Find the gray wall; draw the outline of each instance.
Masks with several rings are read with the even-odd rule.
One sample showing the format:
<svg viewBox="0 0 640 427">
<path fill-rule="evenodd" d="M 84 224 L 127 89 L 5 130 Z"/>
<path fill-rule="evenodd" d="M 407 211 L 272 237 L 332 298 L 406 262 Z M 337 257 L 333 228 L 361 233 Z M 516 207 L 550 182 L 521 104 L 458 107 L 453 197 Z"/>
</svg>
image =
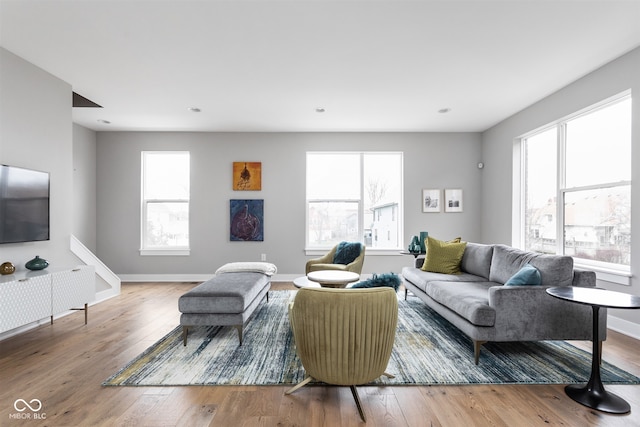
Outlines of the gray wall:
<svg viewBox="0 0 640 427">
<path fill-rule="evenodd" d="M 425 230 L 435 237 L 448 239 L 458 236 L 470 241 L 478 241 L 481 210 L 481 171 L 477 167 L 481 152 L 480 133 L 449 134 L 399 133 L 170 133 L 148 132 L 97 132 L 98 256 L 116 273 L 126 275 L 168 275 L 211 274 L 225 262 L 259 260 L 262 253 L 267 254 L 267 260 L 278 265 L 278 274 L 295 275 L 303 273 L 306 260 L 312 258 L 304 254 L 305 234 L 305 152 L 315 150 L 337 150 L 404 151 L 405 247 L 413 235 Z M 191 152 L 191 256 L 140 256 L 140 153 L 145 150 L 187 150 Z M 259 198 L 265 200 L 265 242 L 229 242 L 229 199 Z M 421 188 L 462 188 L 464 192 L 464 213 L 421 213 Z M 232 191 L 231 173 L 233 161 L 262 161 L 263 190 L 258 192 Z M 363 273 L 398 272 L 413 260 L 411 256 L 389 255 L 385 256 L 367 256 Z"/>
<path fill-rule="evenodd" d="M 523 134 L 601 101 L 631 88 L 634 99 L 632 125 L 632 179 L 635 184 L 632 189 L 632 235 L 631 286 L 624 286 L 599 280 L 599 286 L 631 294 L 640 295 L 640 282 L 637 276 L 637 267 L 640 260 L 640 185 L 637 185 L 640 174 L 640 150 L 634 149 L 640 146 L 640 109 L 637 104 L 640 91 L 640 47 L 608 64 L 486 131 L 483 135 L 483 155 L 486 165 L 484 172 L 481 237 L 484 242 L 512 243 L 512 185 L 514 140 Z M 614 310 L 614 316 L 640 324 L 640 310 Z M 603 149 L 606 149 L 606 141 L 603 141 Z"/>
<path fill-rule="evenodd" d="M 78 259 L 69 251 L 69 242 L 72 226 L 70 211 L 74 198 L 72 180 L 72 145 L 71 86 L 41 69 L 27 62 L 3 48 L 0 48 L 0 163 L 50 172 L 51 196 L 50 214 L 51 228 L 51 241 L 41 242 L 6 244 L 0 245 L 0 262 L 12 261 L 18 270 L 25 270 L 24 264 L 36 255 L 48 260 L 51 267 L 68 268 L 78 264 Z"/>
<path fill-rule="evenodd" d="M 95 253 L 97 249 L 96 230 L 96 133 L 89 129 L 73 124 L 73 216 L 72 232 L 88 249 Z"/>
</svg>

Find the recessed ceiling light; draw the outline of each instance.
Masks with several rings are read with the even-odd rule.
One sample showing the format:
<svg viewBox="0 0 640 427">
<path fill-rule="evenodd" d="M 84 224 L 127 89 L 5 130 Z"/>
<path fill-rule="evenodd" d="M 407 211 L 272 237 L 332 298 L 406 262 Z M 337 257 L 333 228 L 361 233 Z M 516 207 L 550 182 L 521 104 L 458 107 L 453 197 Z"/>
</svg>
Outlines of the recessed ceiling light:
<svg viewBox="0 0 640 427">
<path fill-rule="evenodd" d="M 96 120 L 100 123 L 105 124 L 111 124 L 111 122 L 107 120 L 101 119 Z"/>
<path fill-rule="evenodd" d="M 324 113 L 326 110 L 325 109 L 321 107 L 318 107 L 314 110 L 318 113 Z"/>
<path fill-rule="evenodd" d="M 187 110 L 191 112 L 197 113 L 201 112 L 201 109 L 196 107 L 188 107 Z"/>
<path fill-rule="evenodd" d="M 451 110 L 451 108 L 450 108 L 446 107 L 448 108 L 443 108 L 439 110 L 438 109 L 438 113 L 444 114 L 450 112 Z"/>
</svg>

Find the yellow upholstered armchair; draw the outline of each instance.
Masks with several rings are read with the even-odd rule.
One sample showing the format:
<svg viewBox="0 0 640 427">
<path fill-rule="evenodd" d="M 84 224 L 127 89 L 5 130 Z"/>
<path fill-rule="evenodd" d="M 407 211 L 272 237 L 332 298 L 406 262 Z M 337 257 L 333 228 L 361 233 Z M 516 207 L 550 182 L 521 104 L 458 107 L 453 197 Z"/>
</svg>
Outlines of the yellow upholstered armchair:
<svg viewBox="0 0 640 427">
<path fill-rule="evenodd" d="M 354 398 L 361 418 L 366 421 L 355 385 L 366 384 L 382 375 L 394 378 L 385 372 L 394 344 L 398 315 L 397 293 L 390 287 L 357 289 L 305 288 L 299 290 L 289 310 L 289 316 L 294 337 L 297 353 L 306 372 L 306 379 L 286 392 L 288 395 L 313 380 L 335 385 L 350 386 Z"/>
<path fill-rule="evenodd" d="M 326 254 L 319 258 L 308 260 L 305 269 L 305 275 L 312 271 L 327 270 L 336 270 L 349 271 L 361 274 L 365 256 L 365 246 L 360 243 L 360 253 L 353 261 L 346 264 L 338 264 L 334 263 L 334 258 L 340 245 L 347 242 L 342 242 L 335 246 Z"/>
</svg>

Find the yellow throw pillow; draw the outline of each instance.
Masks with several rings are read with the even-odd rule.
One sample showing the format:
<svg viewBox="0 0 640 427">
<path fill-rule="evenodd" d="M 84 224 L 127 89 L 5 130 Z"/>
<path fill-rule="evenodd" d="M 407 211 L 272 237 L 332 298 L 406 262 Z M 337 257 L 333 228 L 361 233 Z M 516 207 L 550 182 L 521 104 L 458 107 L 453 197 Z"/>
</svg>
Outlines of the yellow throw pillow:
<svg viewBox="0 0 640 427">
<path fill-rule="evenodd" d="M 466 242 L 461 242 L 459 238 L 453 240 L 448 242 L 438 240 L 429 236 L 426 243 L 427 249 L 427 253 L 425 261 L 421 270 L 432 272 L 448 274 L 461 274 L 460 265 L 466 246 Z"/>
</svg>

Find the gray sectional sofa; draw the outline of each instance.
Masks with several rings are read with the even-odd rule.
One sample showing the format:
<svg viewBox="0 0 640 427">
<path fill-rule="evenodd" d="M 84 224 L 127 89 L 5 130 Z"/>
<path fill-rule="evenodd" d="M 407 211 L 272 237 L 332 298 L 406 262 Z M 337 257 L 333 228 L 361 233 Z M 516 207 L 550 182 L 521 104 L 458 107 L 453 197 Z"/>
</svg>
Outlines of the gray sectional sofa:
<svg viewBox="0 0 640 427">
<path fill-rule="evenodd" d="M 405 287 L 473 340 L 475 363 L 478 364 L 481 346 L 487 342 L 558 340 L 592 340 L 592 307 L 554 298 L 545 292 L 548 287 L 569 286 L 596 287 L 595 272 L 574 270 L 572 258 L 567 256 L 547 255 L 524 251 L 504 245 L 486 245 L 468 242 L 460 264 L 461 274 L 448 274 L 436 273 L 420 270 L 423 259 L 417 258 L 415 267 L 405 267 L 402 272 Z M 542 284 L 534 286 L 529 285 L 511 286 L 503 285 L 526 264 L 534 265 L 540 273 Z M 606 308 L 599 311 L 600 339 L 606 339 Z"/>
</svg>

